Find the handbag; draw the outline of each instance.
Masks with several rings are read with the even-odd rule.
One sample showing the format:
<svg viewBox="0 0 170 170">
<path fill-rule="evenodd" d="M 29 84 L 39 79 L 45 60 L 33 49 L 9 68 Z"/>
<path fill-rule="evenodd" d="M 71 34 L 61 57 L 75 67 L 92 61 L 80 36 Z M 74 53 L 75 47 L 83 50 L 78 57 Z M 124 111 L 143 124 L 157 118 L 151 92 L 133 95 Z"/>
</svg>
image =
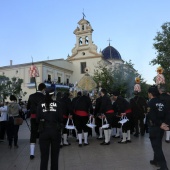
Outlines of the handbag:
<svg viewBox="0 0 170 170">
<path fill-rule="evenodd" d="M 109 127 L 108 121 L 107 120 L 105 116 L 104 120 L 102 117 L 102 127 L 100 127 L 104 129 Z M 105 125 L 104 123 L 105 121 Z"/>
<path fill-rule="evenodd" d="M 128 121 L 130 120 L 125 116 L 123 116 L 119 119 L 121 120 L 117 123 L 121 123 L 123 127 L 123 124 L 127 122 Z"/>
<path fill-rule="evenodd" d="M 72 119 L 71 118 L 71 123 L 73 124 L 69 124 L 70 120 L 69 122 L 70 119 L 68 117 L 67 123 L 65 127 L 66 129 L 70 129 L 71 130 L 75 129 L 75 127 Z"/>
<path fill-rule="evenodd" d="M 14 119 L 14 125 L 22 125 L 23 121 L 23 119 L 19 117 L 15 118 Z"/>
<path fill-rule="evenodd" d="M 92 120 L 91 115 L 86 125 L 90 128 L 93 128 L 97 126 L 94 124 L 94 118 L 92 122 Z"/>
</svg>

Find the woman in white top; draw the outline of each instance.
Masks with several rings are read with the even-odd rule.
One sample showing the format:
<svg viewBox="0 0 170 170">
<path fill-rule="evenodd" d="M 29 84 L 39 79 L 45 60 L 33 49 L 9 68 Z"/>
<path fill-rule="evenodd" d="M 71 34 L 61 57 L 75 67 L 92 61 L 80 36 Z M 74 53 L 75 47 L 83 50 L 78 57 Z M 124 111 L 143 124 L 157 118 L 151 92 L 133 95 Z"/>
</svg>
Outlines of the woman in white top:
<svg viewBox="0 0 170 170">
<path fill-rule="evenodd" d="M 7 127 L 7 104 L 9 103 L 4 103 L 4 106 L 1 106 L 0 109 L 0 142 L 3 142 L 4 140 Z"/>
</svg>

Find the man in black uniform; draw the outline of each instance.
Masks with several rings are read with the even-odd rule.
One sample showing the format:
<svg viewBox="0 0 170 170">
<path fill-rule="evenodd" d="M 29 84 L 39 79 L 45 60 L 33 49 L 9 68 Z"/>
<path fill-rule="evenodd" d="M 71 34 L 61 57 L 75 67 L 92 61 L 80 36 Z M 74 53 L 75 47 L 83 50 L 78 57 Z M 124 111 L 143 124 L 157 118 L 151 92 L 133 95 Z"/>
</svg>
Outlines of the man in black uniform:
<svg viewBox="0 0 170 170">
<path fill-rule="evenodd" d="M 88 121 L 90 114 L 93 114 L 93 110 L 92 103 L 88 95 L 87 91 L 83 91 L 83 95 L 78 97 L 72 101 L 72 112 L 74 112 L 74 117 L 76 128 L 78 132 L 79 145 L 81 148 L 82 144 L 82 130 L 84 133 L 84 146 L 89 145 L 88 140 L 87 142 L 88 132 L 88 127 L 86 125 Z"/>
<path fill-rule="evenodd" d="M 63 126 L 63 117 L 60 103 L 56 101 L 53 101 L 52 96 L 53 98 L 54 93 L 54 89 L 50 88 L 48 90 L 47 88 L 45 99 L 41 101 L 38 105 L 37 110 L 37 121 L 39 124 L 39 131 L 40 135 L 39 140 L 41 156 L 40 170 L 48 170 L 48 166 L 49 154 L 51 153 L 51 170 L 58 170 L 58 161 L 60 148 L 61 134 L 61 129 Z"/>
<path fill-rule="evenodd" d="M 134 136 L 137 137 L 139 136 L 139 126 L 140 128 L 140 133 L 142 137 L 144 134 L 144 120 L 145 114 L 147 111 L 147 105 L 146 101 L 143 97 L 139 96 L 139 92 L 138 91 L 134 91 L 134 93 L 135 97 L 130 99 L 130 103 L 132 112 L 132 115 L 135 127 L 135 132 Z"/>
<path fill-rule="evenodd" d="M 151 86 L 148 90 L 148 96 L 150 100 L 148 103 L 148 111 L 147 118 L 149 129 L 149 135 L 152 147 L 154 152 L 154 156 L 153 160 L 150 161 L 150 164 L 157 166 L 161 166 L 159 170 L 168 170 L 165 158 L 163 153 L 162 146 L 162 140 L 164 133 L 163 127 L 164 127 L 166 112 L 165 104 L 158 98 L 159 94 L 158 90 L 156 86 Z"/>
<path fill-rule="evenodd" d="M 119 91 L 114 91 L 113 93 L 113 97 L 115 101 L 113 105 L 113 108 L 118 119 L 117 121 L 118 121 L 122 118 L 121 117 L 125 116 L 130 120 L 128 121 L 122 125 L 122 131 L 123 139 L 118 142 L 120 144 L 132 143 L 131 142 L 130 130 L 131 128 L 131 112 L 130 103 L 125 99 L 121 96 L 120 95 Z M 120 123 L 119 124 L 118 122 L 117 127 L 120 128 Z"/>
<path fill-rule="evenodd" d="M 36 116 L 38 103 L 45 98 L 44 92 L 45 92 L 46 85 L 44 83 L 40 83 L 38 87 L 38 91 L 35 93 L 30 95 L 28 100 L 27 109 L 28 110 L 30 110 L 30 114 L 31 114 L 30 118 L 31 127 L 30 144 L 30 159 L 34 159 L 34 155 L 36 139 L 38 135 L 38 123 L 36 121 Z"/>
<path fill-rule="evenodd" d="M 98 139 L 102 139 L 103 137 L 103 131 L 101 125 L 102 127 L 102 121 L 98 116 L 98 115 L 100 112 L 100 108 L 102 100 L 102 98 L 101 94 L 98 95 L 100 95 L 96 100 L 94 112 L 95 119 L 95 123 L 96 125 L 95 130 L 98 136 L 97 140 Z"/>
<path fill-rule="evenodd" d="M 66 91 L 60 101 L 62 105 L 63 122 L 64 126 L 66 126 L 67 122 L 68 119 L 72 119 L 71 103 L 71 99 L 69 97 L 70 94 L 67 92 Z M 67 139 L 68 137 L 68 129 L 67 129 L 64 127 L 62 134 L 63 132 L 63 145 L 65 146 L 69 146 L 70 144 Z"/>
<path fill-rule="evenodd" d="M 166 121 L 168 121 L 170 120 L 170 94 L 169 96 L 166 92 L 166 88 L 165 85 L 160 85 L 158 88 L 160 94 L 160 98 L 166 105 L 167 112 L 166 117 Z M 166 137 L 165 142 L 170 143 L 170 131 L 168 131 L 170 130 L 166 131 Z M 167 123 L 169 122 L 165 122 Z"/>
<path fill-rule="evenodd" d="M 106 89 L 101 89 L 101 97 L 102 95 L 100 110 L 99 108 L 99 113 L 104 114 L 98 117 L 101 118 L 105 119 L 106 118 L 109 125 L 109 127 L 108 128 L 104 128 L 104 131 L 105 141 L 102 142 L 101 145 L 109 145 L 110 143 L 111 132 L 111 128 L 113 123 L 114 112 L 111 101 L 110 97 L 107 94 L 107 93 Z"/>
</svg>

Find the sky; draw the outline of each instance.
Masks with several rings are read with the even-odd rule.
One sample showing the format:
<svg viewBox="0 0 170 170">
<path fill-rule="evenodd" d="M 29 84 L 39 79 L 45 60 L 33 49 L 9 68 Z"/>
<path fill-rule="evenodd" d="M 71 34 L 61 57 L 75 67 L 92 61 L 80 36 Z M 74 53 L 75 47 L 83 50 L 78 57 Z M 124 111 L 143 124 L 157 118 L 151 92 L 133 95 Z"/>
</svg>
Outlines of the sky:
<svg viewBox="0 0 170 170">
<path fill-rule="evenodd" d="M 89 21 L 94 30 L 93 35 L 93 42 L 98 46 L 98 52 L 109 45 L 109 38 L 112 40 L 110 44 L 119 51 L 123 60 L 127 61 L 131 60 L 134 65 L 134 67 L 147 83 L 154 84 L 153 79 L 157 74 L 156 71 L 157 66 L 149 65 L 150 61 L 156 57 L 156 50 L 153 48 L 154 38 L 161 29 L 161 25 L 166 22 L 170 22 L 170 0 L 104 0 L 86 0 L 82 1 L 78 0 L 27 0 L 8 0 L 6 1 L 0 0 L 0 67 L 9 65 L 11 60 L 13 60 L 13 65 L 31 62 L 33 57 L 34 62 L 38 61 L 64 58 L 65 59 L 72 54 L 71 51 L 76 42 L 76 37 L 73 33 L 77 26 L 78 21 L 82 19 L 83 9 L 86 16 L 85 19 Z"/>
</svg>

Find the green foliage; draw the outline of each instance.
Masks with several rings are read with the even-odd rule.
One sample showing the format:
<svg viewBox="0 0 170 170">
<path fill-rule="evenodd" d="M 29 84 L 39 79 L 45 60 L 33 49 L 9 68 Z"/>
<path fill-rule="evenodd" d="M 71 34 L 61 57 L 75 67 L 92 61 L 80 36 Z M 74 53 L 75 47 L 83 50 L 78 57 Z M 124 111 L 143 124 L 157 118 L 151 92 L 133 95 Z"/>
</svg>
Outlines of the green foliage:
<svg viewBox="0 0 170 170">
<path fill-rule="evenodd" d="M 170 22 L 166 22 L 161 26 L 162 30 L 158 32 L 154 39 L 154 43 L 153 45 L 157 52 L 157 56 L 150 62 L 150 64 L 155 65 L 160 65 L 164 70 L 164 74 L 166 81 L 167 86 L 170 88 Z"/>
<path fill-rule="evenodd" d="M 133 96 L 134 87 L 135 83 L 135 77 L 140 77 L 141 83 L 141 91 L 142 89 L 141 96 L 145 97 L 147 94 L 148 86 L 141 76 L 134 68 L 134 64 L 130 60 L 129 62 L 125 62 L 125 64 L 118 64 L 116 67 L 112 68 L 109 67 L 109 68 L 105 65 L 100 64 L 98 65 L 96 70 L 95 70 L 93 78 L 96 82 L 99 85 L 101 82 L 101 87 L 106 89 L 109 93 L 115 90 L 116 90 L 120 91 L 121 95 L 125 97 L 130 98 Z M 99 88 L 99 86 L 97 87 Z"/>
<path fill-rule="evenodd" d="M 23 79 L 18 78 L 14 77 L 10 79 L 8 77 L 4 76 L 0 76 L 0 97 L 1 101 L 3 98 L 3 100 L 5 99 L 12 94 L 16 95 L 17 98 L 19 98 L 26 95 L 26 92 L 23 92 L 21 86 L 23 82 Z"/>
<path fill-rule="evenodd" d="M 113 74 L 111 70 L 112 69 L 107 68 L 107 66 L 105 65 L 100 64 L 96 67 L 98 68 L 95 70 L 93 78 L 96 83 L 98 84 L 98 89 L 100 85 L 101 82 L 101 87 L 106 89 L 109 93 L 110 92 L 114 89 L 113 88 L 111 85 L 112 85 L 114 80 L 113 78 Z"/>
</svg>

